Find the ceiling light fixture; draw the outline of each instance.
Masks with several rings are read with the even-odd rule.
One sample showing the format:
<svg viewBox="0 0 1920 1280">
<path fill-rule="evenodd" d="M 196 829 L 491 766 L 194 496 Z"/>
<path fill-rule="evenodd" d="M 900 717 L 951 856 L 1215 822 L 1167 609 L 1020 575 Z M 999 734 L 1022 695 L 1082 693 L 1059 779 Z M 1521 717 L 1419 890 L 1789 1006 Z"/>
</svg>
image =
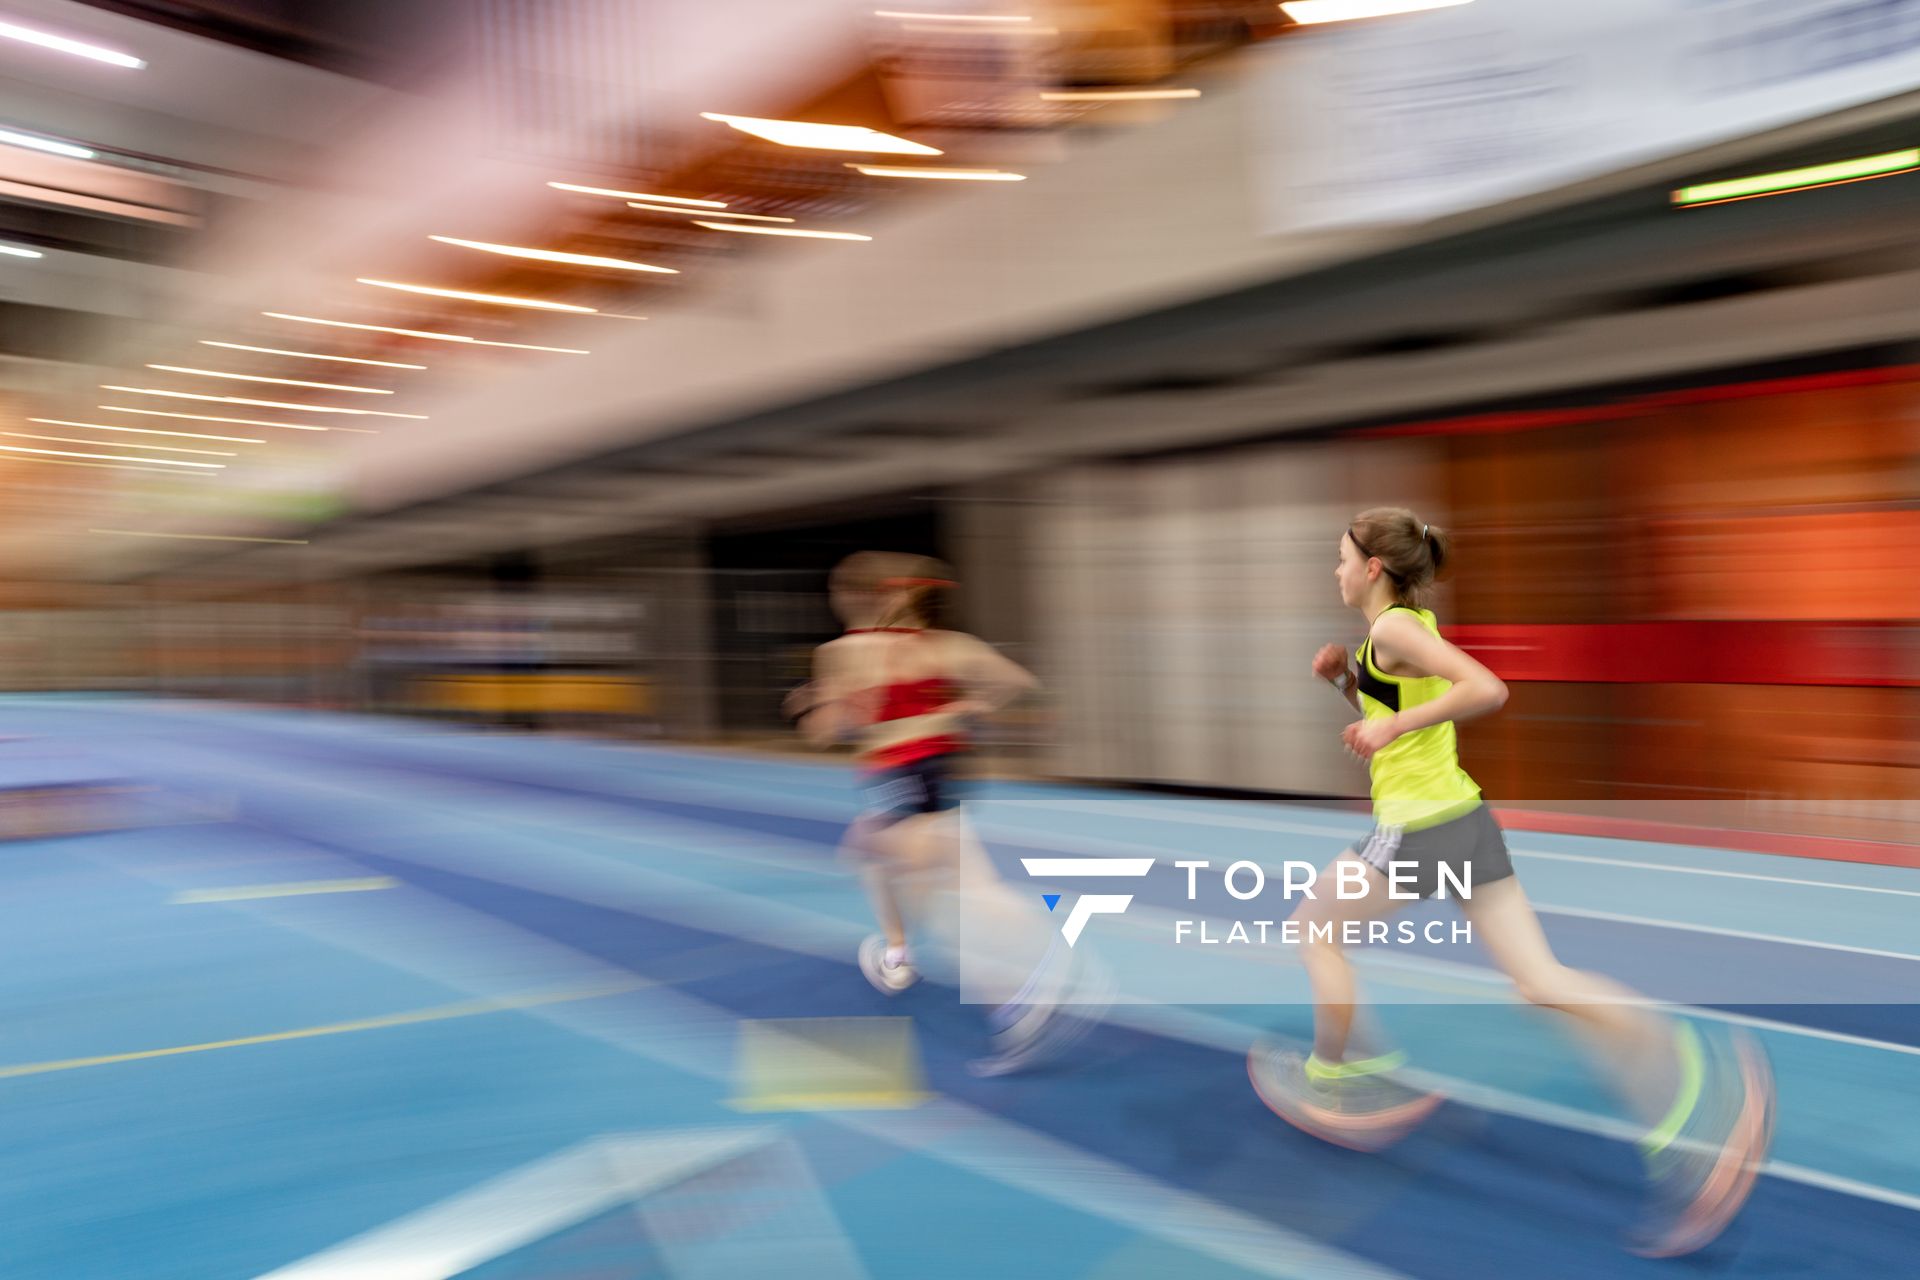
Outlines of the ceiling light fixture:
<svg viewBox="0 0 1920 1280">
<path fill-rule="evenodd" d="M 31 149 L 75 159 L 94 159 L 96 154 L 93 150 L 78 145 L 18 132 L 13 130 L 0 128 L 0 144 Z"/>
<path fill-rule="evenodd" d="M 508 295 L 493 294 L 449 289 L 425 285 L 389 281 L 373 278 L 356 278 L 356 282 L 361 284 L 412 293 L 494 305 L 501 305 L 548 311 L 587 314 L 597 313 L 595 308 Z"/>
<path fill-rule="evenodd" d="M 0 37 L 125 68 L 140 69 L 147 66 L 146 61 L 120 51 L 26 28 L 10 22 L 0 21 Z"/>
<path fill-rule="evenodd" d="M 779 145 L 797 148 L 889 154 L 936 156 L 944 153 L 938 149 L 865 127 L 757 118 L 705 112 L 702 118 L 726 124 L 736 130 Z"/>
<path fill-rule="evenodd" d="M 304 352 L 255 346 L 212 340 L 201 340 L 201 344 L 229 349 L 296 358 L 409 370 L 424 370 L 428 367 L 414 364 L 326 354 Z"/>
<path fill-rule="evenodd" d="M 1039 96 L 1043 101 L 1064 102 L 1152 101 L 1157 100 L 1194 99 L 1203 95 L 1198 88 L 1172 88 L 1168 89 L 1121 89 L 1044 91 Z"/>
<path fill-rule="evenodd" d="M 795 219 L 788 217 L 727 212 L 711 212 L 654 205 L 638 202 L 628 202 L 628 207 L 655 212 L 674 214 L 696 218 L 718 218 L 775 223 L 793 223 Z"/>
<path fill-rule="evenodd" d="M 1297 24 L 1309 25 L 1390 16 L 1460 6 L 1472 0 L 1288 0 L 1278 6 Z"/>
<path fill-rule="evenodd" d="M 725 209 L 728 205 L 724 202 L 666 195 L 632 192 L 559 182 L 548 182 L 549 187 L 565 191 L 624 199 L 650 201 L 659 203 L 684 205 L 707 209 Z"/>
<path fill-rule="evenodd" d="M 30 446 L 0 445 L 0 451 L 15 453 L 61 457 L 98 459 L 108 461 L 131 462 L 153 467 L 172 467 L 202 469 L 223 469 L 227 464 L 209 463 L 119 455 L 109 455 L 45 449 Z"/>
<path fill-rule="evenodd" d="M 971 181 L 1014 182 L 1025 180 L 1025 175 L 1006 171 L 987 169 L 901 167 L 872 165 L 849 161 L 845 166 L 868 176 L 894 178 Z"/>
<path fill-rule="evenodd" d="M 264 316 L 300 323 L 386 333 L 430 340 L 499 348 L 506 348 L 555 353 L 578 354 L 592 354 L 585 350 L 483 340 L 467 336 L 378 325 L 331 320 L 274 312 L 261 312 Z"/>
<path fill-rule="evenodd" d="M 234 437 L 146 428 L 136 428 L 113 425 L 41 418 L 29 418 L 29 422 L 48 425 L 67 426 L 95 430 L 101 430 L 119 433 L 148 434 L 176 438 L 190 438 L 209 441 L 263 444 L 264 439 Z"/>
<path fill-rule="evenodd" d="M 72 461 L 67 459 L 48 457 L 20 456 L 10 460 L 17 463 L 29 464 L 60 465 L 74 467 L 128 471 L 185 478 L 207 478 L 213 473 L 204 471 L 184 471 L 167 470 L 151 465 L 145 466 L 103 462 Z"/>
<path fill-rule="evenodd" d="M 489 243 L 431 234 L 428 239 L 442 243 L 505 256 L 564 264 L 664 274 L 680 274 L 677 270 L 624 259 Z M 678 212 L 693 213 L 692 209 Z"/>
<path fill-rule="evenodd" d="M 144 367 L 161 371 L 178 372 L 191 375 L 328 390 L 367 394 L 392 395 L 390 390 L 320 382 L 278 378 L 265 376 L 243 374 L 153 363 Z"/>
<path fill-rule="evenodd" d="M 1910 149 L 1804 168 L 1763 174 L 1682 188 L 1672 193 L 1672 204 L 1684 208 L 1711 205 L 1778 195 L 1893 176 L 1920 169 L 1920 149 Z"/>
<path fill-rule="evenodd" d="M 129 442 L 119 442 L 47 436 L 38 434 L 4 431 L 0 431 L 0 435 L 9 438 L 37 440 L 48 442 L 76 444 L 104 447 L 128 447 L 146 450 L 216 456 L 235 457 L 239 455 L 234 452 Z"/>
<path fill-rule="evenodd" d="M 861 234 L 776 227 L 762 227 L 699 221 L 696 225 L 718 231 L 751 234 L 851 241 L 871 241 L 873 237 Z"/>
<path fill-rule="evenodd" d="M 147 388 L 139 388 L 114 384 L 102 384 L 103 389 L 172 398 L 283 409 L 303 412 L 425 420 L 426 415 L 419 415 L 331 406 L 319 406 Z"/>
<path fill-rule="evenodd" d="M 103 404 L 96 407 L 104 411 L 195 421 L 215 422 L 239 425 L 249 425 L 306 431 L 346 430 L 347 428 L 302 424 L 272 422 L 197 414 L 181 413 Z"/>
</svg>

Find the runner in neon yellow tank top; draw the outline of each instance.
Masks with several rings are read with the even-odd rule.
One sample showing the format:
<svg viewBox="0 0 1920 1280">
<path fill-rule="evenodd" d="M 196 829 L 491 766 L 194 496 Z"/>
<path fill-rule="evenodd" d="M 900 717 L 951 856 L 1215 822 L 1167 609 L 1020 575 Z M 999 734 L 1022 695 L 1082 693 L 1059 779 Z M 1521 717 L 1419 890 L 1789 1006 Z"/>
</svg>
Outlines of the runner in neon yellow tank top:
<svg viewBox="0 0 1920 1280">
<path fill-rule="evenodd" d="M 1390 895 L 1390 874 L 1424 898 L 1437 892 L 1445 869 L 1449 883 L 1468 886 L 1460 901 L 1478 943 L 1530 1003 L 1570 1015 L 1629 1111 L 1646 1127 L 1641 1147 L 1654 1193 L 1646 1224 L 1635 1233 L 1637 1251 L 1668 1257 L 1700 1249 L 1726 1227 L 1747 1199 L 1770 1140 L 1773 1096 L 1766 1058 L 1744 1034 L 1717 1041 L 1648 1008 L 1643 998 L 1602 976 L 1570 970 L 1558 961 L 1514 873 L 1500 829 L 1458 759 L 1456 725 L 1504 706 L 1507 688 L 1490 670 L 1443 638 L 1424 597 L 1447 560 L 1448 537 L 1403 508 L 1379 508 L 1360 513 L 1340 538 L 1336 575 L 1343 602 L 1365 618 L 1369 631 L 1351 666 L 1345 648 L 1327 644 L 1314 659 L 1314 673 L 1337 687 L 1361 716 L 1341 734 L 1348 751 L 1370 766 L 1375 825 L 1368 837 L 1321 874 L 1321 892 L 1296 910 L 1300 958 L 1313 987 L 1315 1047 L 1306 1057 L 1263 1043 L 1249 1053 L 1249 1073 L 1259 1095 L 1281 1118 L 1329 1142 L 1377 1151 L 1403 1136 L 1440 1105 L 1440 1098 L 1397 1078 L 1405 1056 L 1378 1045 L 1357 1049 L 1355 974 L 1340 942 L 1343 924 L 1384 918 L 1406 903 Z M 1358 861 L 1366 894 L 1343 899 L 1328 891 L 1347 861 Z"/>
<path fill-rule="evenodd" d="M 1455 725 L 1450 719 L 1402 734 L 1374 754 L 1371 761 L 1371 795 L 1375 818 L 1381 825 L 1417 831 L 1463 816 L 1480 803 L 1480 789 L 1459 765 Z M 1361 711 L 1365 720 L 1381 720 L 1434 703 L 1452 689 L 1452 683 L 1440 676 L 1396 676 L 1383 671 L 1374 663 L 1371 639 L 1360 646 L 1358 657 L 1361 674 L 1356 684 Z M 1405 612 L 1436 637 L 1440 632 L 1433 611 L 1394 603 L 1387 610 Z"/>
</svg>

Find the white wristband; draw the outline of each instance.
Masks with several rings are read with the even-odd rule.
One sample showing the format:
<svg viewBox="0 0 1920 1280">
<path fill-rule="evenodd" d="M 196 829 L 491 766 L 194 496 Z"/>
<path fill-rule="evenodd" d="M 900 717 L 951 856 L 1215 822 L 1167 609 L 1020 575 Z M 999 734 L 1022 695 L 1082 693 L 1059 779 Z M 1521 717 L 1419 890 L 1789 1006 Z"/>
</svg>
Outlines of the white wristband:
<svg viewBox="0 0 1920 1280">
<path fill-rule="evenodd" d="M 1330 681 L 1336 689 L 1344 693 L 1353 683 L 1353 678 L 1349 669 L 1343 669 L 1339 675 Z"/>
</svg>

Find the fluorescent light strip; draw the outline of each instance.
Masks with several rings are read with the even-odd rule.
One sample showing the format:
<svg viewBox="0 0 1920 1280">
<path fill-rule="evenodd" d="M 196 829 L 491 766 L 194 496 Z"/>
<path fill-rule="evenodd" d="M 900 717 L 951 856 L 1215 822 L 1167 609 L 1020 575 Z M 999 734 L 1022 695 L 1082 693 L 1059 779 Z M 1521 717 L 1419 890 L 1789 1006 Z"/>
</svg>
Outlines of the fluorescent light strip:
<svg viewBox="0 0 1920 1280">
<path fill-rule="evenodd" d="M 251 375 L 153 363 L 144 366 L 156 370 L 227 379 L 367 394 L 392 395 L 391 390 L 368 388 L 348 385 Z"/>
<path fill-rule="evenodd" d="M 872 237 L 863 234 L 809 230 L 797 228 L 762 227 L 699 221 L 696 225 L 718 231 L 763 235 L 853 241 L 871 241 Z"/>
<path fill-rule="evenodd" d="M 1472 0 L 1289 0 L 1278 5 L 1295 23 L 1310 25 L 1397 15 L 1460 6 Z"/>
<path fill-rule="evenodd" d="M 125 68 L 140 69 L 147 66 L 146 61 L 120 51 L 22 27 L 10 22 L 0 21 L 0 37 Z"/>
<path fill-rule="evenodd" d="M 12 462 L 142 472 L 186 478 L 194 477 L 205 478 L 213 473 L 203 471 L 179 471 L 150 466 L 128 465 L 112 463 L 75 461 L 46 457 L 19 456 L 8 460 Z"/>
<path fill-rule="evenodd" d="M 209 441 L 263 444 L 264 439 L 234 437 L 146 428 L 135 428 L 106 424 L 39 418 L 29 418 L 29 422 L 50 425 L 64 426 L 121 433 L 148 434 L 176 438 L 190 438 Z M 326 428 L 304 428 L 324 430 Z"/>
<path fill-rule="evenodd" d="M 680 274 L 677 270 L 623 259 L 480 242 L 431 234 L 428 239 L 446 244 L 505 256 L 564 264 L 664 274 Z M 692 213 L 692 210 L 675 210 L 684 213 Z"/>
<path fill-rule="evenodd" d="M 29 249 L 24 247 L 4 244 L 0 244 L 0 254 L 32 259 L 39 259 L 45 257 L 41 251 Z"/>
<path fill-rule="evenodd" d="M 8 129 L 0 129 L 0 144 L 32 149 L 52 154 L 78 159 L 94 159 L 96 154 L 93 150 L 78 145 L 18 132 Z"/>
<path fill-rule="evenodd" d="M 943 154 L 941 150 L 861 126 L 838 125 L 748 117 L 702 112 L 702 118 L 726 124 L 736 130 L 779 145 L 797 148 L 891 154 L 934 156 Z"/>
<path fill-rule="evenodd" d="M 868 176 L 896 178 L 973 181 L 1014 182 L 1026 180 L 1024 174 L 988 169 L 949 169 L 882 166 L 848 162 L 845 166 Z"/>
<path fill-rule="evenodd" d="M 682 209 L 637 202 L 628 202 L 628 207 L 644 210 L 693 217 L 720 218 L 775 223 L 793 223 L 795 219 L 787 217 L 748 214 L 731 212 L 716 212 L 712 213 L 690 209 Z"/>
<path fill-rule="evenodd" d="M 44 449 L 26 446 L 0 445 L 0 451 L 16 453 L 139 463 L 151 467 L 174 467 L 204 469 L 223 469 L 227 464 L 206 463 L 87 453 Z"/>
<path fill-rule="evenodd" d="M 960 23 L 991 24 L 1024 24 L 1033 22 L 1032 16 L 911 12 L 884 10 L 874 11 L 874 16 L 884 18 L 907 21 L 918 21 L 925 20 Z"/>
<path fill-rule="evenodd" d="M 1194 99 L 1202 96 L 1201 90 L 1194 88 L 1170 89 L 1129 89 L 1045 91 L 1038 96 L 1045 101 L 1063 102 L 1086 101 L 1090 102 Z"/>
<path fill-rule="evenodd" d="M 115 384 L 102 384 L 103 389 L 180 399 L 275 408 L 303 412 L 425 420 L 426 415 L 418 415 L 330 406 L 318 406 L 157 389 L 133 387 Z"/>
<path fill-rule="evenodd" d="M 119 442 L 48 436 L 30 433 L 0 431 L 0 436 L 12 438 L 103 447 L 128 447 L 146 450 L 215 456 L 236 457 L 236 452 L 156 445 L 133 442 Z"/>
<path fill-rule="evenodd" d="M 343 427 L 271 422 L 196 414 L 190 414 L 102 404 L 96 407 L 105 411 L 188 420 L 260 426 L 305 431 L 349 430 Z"/>
<path fill-rule="evenodd" d="M 360 323 L 336 321 L 275 312 L 261 312 L 266 316 L 294 322 L 383 333 L 471 345 L 568 354 L 592 354 L 584 349 L 561 348 L 485 340 L 460 335 Z"/>
<path fill-rule="evenodd" d="M 308 540 L 232 535 L 217 535 L 93 528 L 88 530 L 90 534 L 135 537 L 292 545 L 309 545 Z"/>
<path fill-rule="evenodd" d="M 211 340 L 201 340 L 201 344 L 229 349 L 296 358 L 409 370 L 425 370 L 427 366 L 398 362 L 269 348 Z"/>
<path fill-rule="evenodd" d="M 724 202 L 656 194 L 632 192 L 559 182 L 548 182 L 549 187 L 565 191 L 624 199 L 648 201 L 666 204 L 684 205 L 702 209 L 724 209 L 729 206 Z"/>
<path fill-rule="evenodd" d="M 1682 188 L 1672 193 L 1672 202 L 1677 206 L 1688 207 L 1729 202 L 1897 175 L 1920 168 L 1920 148 L 1902 151 Z"/>
<path fill-rule="evenodd" d="M 425 285 L 395 282 L 372 278 L 357 278 L 356 283 L 412 293 L 496 305 L 500 305 L 548 311 L 587 314 L 597 313 L 594 308 L 520 297 L 449 289 Z"/>
</svg>

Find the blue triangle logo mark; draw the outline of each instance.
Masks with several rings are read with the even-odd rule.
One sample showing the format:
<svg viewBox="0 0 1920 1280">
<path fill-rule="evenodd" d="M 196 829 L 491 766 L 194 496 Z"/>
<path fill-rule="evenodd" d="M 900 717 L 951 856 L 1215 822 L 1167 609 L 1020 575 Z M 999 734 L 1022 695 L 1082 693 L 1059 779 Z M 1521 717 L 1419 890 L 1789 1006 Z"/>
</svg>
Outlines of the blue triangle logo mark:
<svg viewBox="0 0 1920 1280">
<path fill-rule="evenodd" d="M 1042 897 L 1046 903 L 1049 911 L 1053 911 L 1056 907 L 1061 897 L 1061 894 L 1043 894 Z"/>
</svg>

